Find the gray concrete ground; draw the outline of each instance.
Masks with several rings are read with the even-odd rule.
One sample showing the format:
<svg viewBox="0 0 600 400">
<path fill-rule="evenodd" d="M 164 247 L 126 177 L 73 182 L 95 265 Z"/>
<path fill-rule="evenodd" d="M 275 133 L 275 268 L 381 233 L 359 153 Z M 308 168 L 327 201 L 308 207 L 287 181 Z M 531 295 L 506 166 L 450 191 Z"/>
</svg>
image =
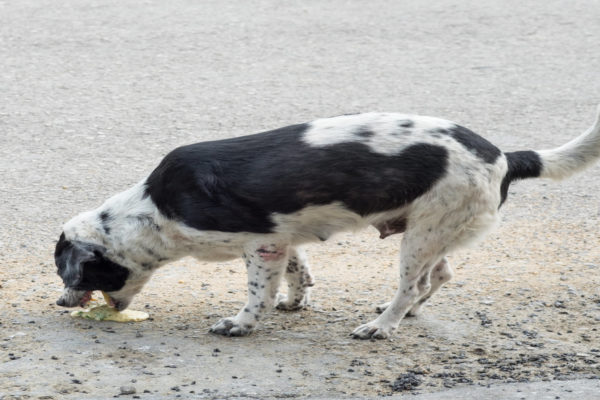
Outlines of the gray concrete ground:
<svg viewBox="0 0 600 400">
<path fill-rule="evenodd" d="M 372 230 L 311 247 L 316 278 L 313 307 L 298 314 L 275 314 L 251 338 L 227 339 L 206 334 L 208 327 L 220 317 L 233 314 L 244 298 L 243 269 L 239 263 L 203 263 L 186 259 L 160 271 L 131 307 L 148 309 L 154 320 L 138 324 L 86 323 L 72 320 L 53 304 L 61 288 L 51 253 L 63 222 L 143 178 L 169 150 L 181 144 L 246 134 L 325 116 L 374 110 L 427 114 L 459 121 L 506 150 L 552 147 L 564 143 L 591 124 L 596 104 L 600 102 L 600 2 L 579 0 L 511 1 L 266 1 L 98 1 L 0 0 L 0 399 L 88 399 L 119 396 L 121 386 L 135 386 L 137 398 L 198 398 L 367 397 L 420 392 L 414 399 L 486 398 L 597 399 L 600 370 L 600 248 L 599 244 L 600 196 L 599 166 L 564 183 L 533 181 L 512 186 L 502 227 L 481 244 L 452 257 L 459 275 L 435 298 L 423 317 L 404 321 L 394 338 L 381 342 L 355 342 L 346 336 L 354 327 L 373 316 L 372 305 L 390 298 L 394 289 L 397 240 L 378 241 Z"/>
</svg>

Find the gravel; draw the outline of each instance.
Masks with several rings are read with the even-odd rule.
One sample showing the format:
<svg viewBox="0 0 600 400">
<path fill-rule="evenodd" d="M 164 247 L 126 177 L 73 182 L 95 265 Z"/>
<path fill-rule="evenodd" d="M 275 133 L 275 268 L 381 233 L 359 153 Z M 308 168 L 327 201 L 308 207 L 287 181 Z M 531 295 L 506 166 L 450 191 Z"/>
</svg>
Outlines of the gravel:
<svg viewBox="0 0 600 400">
<path fill-rule="evenodd" d="M 406 373 L 401 375 L 392 383 L 392 391 L 396 392 L 409 391 L 416 389 L 422 382 L 419 377 L 412 373 Z"/>
</svg>

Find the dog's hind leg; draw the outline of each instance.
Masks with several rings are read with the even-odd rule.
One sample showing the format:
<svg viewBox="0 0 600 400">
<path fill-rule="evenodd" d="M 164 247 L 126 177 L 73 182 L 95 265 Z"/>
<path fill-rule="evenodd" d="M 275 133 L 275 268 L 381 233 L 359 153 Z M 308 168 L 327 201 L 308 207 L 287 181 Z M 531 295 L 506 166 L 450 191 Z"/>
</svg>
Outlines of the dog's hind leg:
<svg viewBox="0 0 600 400">
<path fill-rule="evenodd" d="M 497 211 L 491 208 L 491 212 L 483 212 L 474 214 L 472 210 L 467 214 L 456 212 L 449 212 L 441 216 L 435 225 L 435 229 L 428 228 L 428 224 L 415 225 L 407 230 L 403 238 L 400 256 L 400 282 L 399 287 L 392 301 L 379 317 L 368 323 L 360 326 L 352 332 L 353 337 L 363 339 L 373 338 L 380 339 L 387 338 L 390 334 L 399 324 L 401 320 L 413 307 L 418 306 L 419 300 L 427 298 L 444 283 L 451 278 L 452 273 L 447 264 L 443 262 L 444 256 L 451 251 L 475 240 L 492 227 L 497 220 Z M 432 276 L 436 278 L 435 289 L 433 289 Z M 437 266 L 443 267 L 431 274 Z"/>
<path fill-rule="evenodd" d="M 428 230 L 424 231 L 420 226 L 407 230 L 402 241 L 400 257 L 400 278 L 399 287 L 392 301 L 379 317 L 368 323 L 360 326 L 352 332 L 353 337 L 363 339 L 373 338 L 380 339 L 387 338 L 390 334 L 399 324 L 401 320 L 417 303 L 420 299 L 428 295 L 432 287 L 431 280 L 431 272 L 443 259 L 455 237 L 454 231 L 438 226 L 437 234 L 433 237 Z"/>
<path fill-rule="evenodd" d="M 391 302 L 392 301 L 384 303 L 376 306 L 376 312 L 380 314 L 382 313 L 390 306 Z"/>
<path fill-rule="evenodd" d="M 309 303 L 310 288 L 315 284 L 309 268 L 306 255 L 304 250 L 300 248 L 292 248 L 289 252 L 289 259 L 285 274 L 288 287 L 287 295 L 279 294 L 276 303 L 276 308 L 289 311 L 301 309 Z"/>
<path fill-rule="evenodd" d="M 443 285 L 452 279 L 454 273 L 445 257 L 433 269 L 430 274 L 430 280 L 431 286 L 428 292 L 424 296 L 420 298 L 417 302 L 409 311 L 406 316 L 415 316 L 419 314 L 424 303 L 428 301 L 431 296 Z"/>
<path fill-rule="evenodd" d="M 430 274 L 430 288 L 428 292 L 424 294 L 408 312 L 405 316 L 410 317 L 417 316 L 420 312 L 423 305 L 441 286 L 450 281 L 454 274 L 446 258 L 443 258 L 433 269 Z M 424 292 L 427 281 L 425 276 L 422 276 L 418 283 L 420 294 Z M 383 313 L 387 307 L 388 308 L 391 302 L 387 302 L 376 307 L 376 313 Z"/>
<path fill-rule="evenodd" d="M 262 244 L 254 242 L 244 247 L 244 253 L 243 257 L 246 263 L 248 280 L 248 301 L 235 317 L 223 318 L 211 327 L 210 332 L 229 336 L 244 336 L 252 332 L 263 315 L 272 309 L 275 301 L 275 297 L 283 274 L 288 263 L 288 243 L 280 243 Z"/>
</svg>

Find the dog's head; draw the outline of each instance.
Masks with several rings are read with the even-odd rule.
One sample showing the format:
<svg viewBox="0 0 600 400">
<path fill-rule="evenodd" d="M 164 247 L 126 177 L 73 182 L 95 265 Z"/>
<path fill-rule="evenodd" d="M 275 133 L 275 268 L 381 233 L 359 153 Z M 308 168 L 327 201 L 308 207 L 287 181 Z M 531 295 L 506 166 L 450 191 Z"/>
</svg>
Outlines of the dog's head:
<svg viewBox="0 0 600 400">
<path fill-rule="evenodd" d="M 111 299 L 112 305 L 119 310 L 126 309 L 135 294 L 141 289 L 141 285 L 132 278 L 130 270 L 108 259 L 106 255 L 106 248 L 96 244 L 73 240 L 68 240 L 63 233 L 58 240 L 55 251 L 55 261 L 58 268 L 58 274 L 62 279 L 65 286 L 64 292 L 57 302 L 58 306 L 73 307 L 86 305 L 90 299 L 92 291 L 97 290 L 107 292 Z"/>
</svg>

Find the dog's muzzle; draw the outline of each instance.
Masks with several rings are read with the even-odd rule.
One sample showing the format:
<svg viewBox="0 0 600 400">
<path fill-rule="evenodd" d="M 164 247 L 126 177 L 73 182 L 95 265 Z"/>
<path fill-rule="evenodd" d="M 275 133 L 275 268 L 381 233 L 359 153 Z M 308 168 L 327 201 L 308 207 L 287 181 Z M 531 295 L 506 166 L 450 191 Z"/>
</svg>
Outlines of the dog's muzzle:
<svg viewBox="0 0 600 400">
<path fill-rule="evenodd" d="M 70 288 L 65 288 L 61 296 L 57 301 L 56 304 L 63 307 L 74 307 L 79 306 L 83 307 L 90 301 L 92 292 L 88 291 L 78 290 Z"/>
</svg>

